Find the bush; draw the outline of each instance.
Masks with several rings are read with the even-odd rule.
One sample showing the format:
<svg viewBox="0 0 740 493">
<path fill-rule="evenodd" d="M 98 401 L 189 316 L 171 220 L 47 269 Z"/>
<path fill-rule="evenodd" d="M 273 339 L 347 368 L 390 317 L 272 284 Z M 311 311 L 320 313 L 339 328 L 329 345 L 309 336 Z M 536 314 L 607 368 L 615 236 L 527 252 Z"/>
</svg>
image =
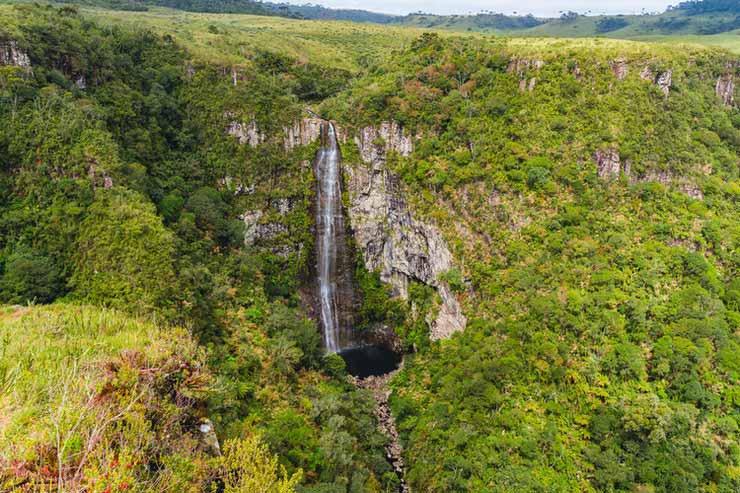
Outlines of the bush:
<svg viewBox="0 0 740 493">
<path fill-rule="evenodd" d="M 596 24 L 596 31 L 599 33 L 605 33 L 621 29 L 629 25 L 629 22 L 625 19 L 621 17 L 606 17 L 599 20 Z"/>
<path fill-rule="evenodd" d="M 132 309 L 162 307 L 168 303 L 175 279 L 173 268 L 174 243 L 172 234 L 164 227 L 153 206 L 147 199 L 138 193 L 122 189 L 102 190 L 89 210 L 89 214 L 82 224 L 71 283 L 76 298 Z"/>
<path fill-rule="evenodd" d="M 24 303 L 30 301 L 41 303 L 47 303 L 64 294 L 64 283 L 59 269 L 54 260 L 46 256 L 38 254 L 30 250 L 22 249 L 13 253 L 6 262 L 5 271 L 0 281 L 0 299 L 8 303 Z"/>
</svg>

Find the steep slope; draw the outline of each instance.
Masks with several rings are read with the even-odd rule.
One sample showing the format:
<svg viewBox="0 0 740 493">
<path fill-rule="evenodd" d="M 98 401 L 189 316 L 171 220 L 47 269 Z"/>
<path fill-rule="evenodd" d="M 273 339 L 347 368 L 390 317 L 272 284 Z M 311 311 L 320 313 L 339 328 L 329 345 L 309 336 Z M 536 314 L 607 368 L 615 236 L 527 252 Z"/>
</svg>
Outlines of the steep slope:
<svg viewBox="0 0 740 493">
<path fill-rule="evenodd" d="M 308 163 L 317 150 L 295 125 L 307 103 L 343 85 L 347 78 L 330 68 L 308 65 L 277 53 L 258 52 L 235 67 L 201 61 L 169 37 L 138 29 L 109 29 L 68 8 L 23 6 L 3 10 L 0 32 L 0 290 L 0 302 L 26 304 L 60 302 L 95 305 L 88 308 L 54 305 L 33 310 L 11 308 L 0 349 L 4 402 L 12 408 L 13 429 L 0 449 L 0 485 L 32 491 L 84 487 L 91 491 L 160 491 L 166 485 L 174 491 L 238 491 L 280 484 L 281 491 L 391 491 L 399 481 L 383 454 L 387 438 L 378 431 L 371 392 L 359 390 L 347 381 L 341 357 L 324 357 L 318 328 L 303 306 L 301 288 L 312 282 L 312 170 Z M 52 378 L 77 360 L 82 370 L 68 376 L 75 398 L 60 406 Z M 55 434 L 52 418 L 60 412 L 71 427 L 80 414 L 85 417 L 64 447 Z M 221 441 L 222 458 L 198 449 L 199 423 Z M 27 381 L 40 395 L 38 407 L 20 386 Z M 119 407 L 97 407 L 98 393 Z M 96 424 L 115 417 L 102 436 Z M 97 453 L 95 463 L 83 460 L 87 450 Z M 13 317 L 28 311 L 29 317 L 16 324 Z M 146 391 L 147 402 L 135 399 L 139 391 Z M 40 416 L 38 424 L 23 416 Z M 26 380 L 15 379 L 17 368 Z"/>
<path fill-rule="evenodd" d="M 0 297 L 6 303 L 69 301 L 97 304 L 95 308 L 54 305 L 29 311 L 10 308 L 3 323 L 13 356 L 2 369 L 36 357 L 24 333 L 71 354 L 84 368 L 74 413 L 108 376 L 94 365 L 100 359 L 123 371 L 122 410 L 132 425 L 105 444 L 98 468 L 79 477 L 79 453 L 95 440 L 74 439 L 69 458 L 45 422 L 26 424 L 15 400 L 10 447 L 35 460 L 34 467 L 16 467 L 24 458 L 4 457 L 2 481 L 31 490 L 41 482 L 89 481 L 126 453 L 155 455 L 119 481 L 178 485 L 179 490 L 235 489 L 254 475 L 244 465 L 266 463 L 269 476 L 303 492 L 392 492 L 400 483 L 384 455 L 389 439 L 378 432 L 371 394 L 351 386 L 339 357 L 323 355 L 311 287 L 314 283 L 314 170 L 322 121 L 305 117 L 307 105 L 334 122 L 341 151 L 349 252 L 356 253 L 356 333 L 411 353 L 392 383 L 391 403 L 404 451 L 405 475 L 413 491 L 737 491 L 740 316 L 738 196 L 740 129 L 737 57 L 715 49 L 594 39 L 485 39 L 424 34 L 386 59 L 376 56 L 383 47 L 402 47 L 412 32 L 342 26 L 321 34 L 321 25 L 277 19 L 183 15 L 163 11 L 127 15 L 114 30 L 90 21 L 72 8 L 37 7 L 3 8 L 0 49 Z M 197 449 L 192 423 L 207 417 L 223 443 L 224 460 Z M 124 399 L 152 384 L 153 417 Z M 230 29 L 245 30 L 259 19 L 273 30 L 232 41 Z M 52 397 L 56 390 L 34 366 L 27 381 Z M 405 33 L 379 47 L 349 46 L 388 37 L 387 33 Z M 89 331 L 104 344 L 59 337 Z M 127 448 L 115 439 L 130 432 L 144 438 Z M 196 362 L 211 385 L 188 379 Z M 135 22 L 161 29 L 163 34 L 129 28 Z M 145 357 L 129 359 L 124 348 L 140 348 Z M 30 429 L 40 430 L 31 444 L 21 437 Z M 108 306 L 122 310 L 108 326 Z M 358 80 L 343 70 L 364 66 Z M 185 432 L 184 445 L 166 439 Z M 29 401 L 30 414 L 47 411 Z M 306 60 L 289 57 L 306 47 Z"/>
<path fill-rule="evenodd" d="M 391 401 L 405 450 L 406 478 L 415 491 L 737 491 L 737 441 L 739 410 L 737 400 L 740 312 L 738 284 L 740 230 L 738 226 L 740 115 L 725 90 L 738 77 L 737 58 L 713 50 L 692 50 L 614 41 L 506 41 L 442 40 L 430 34 L 353 86 L 349 94 L 324 103 L 324 111 L 346 126 L 359 129 L 378 121 L 396 122 L 413 146 L 413 152 L 390 153 L 382 171 L 396 175 L 415 215 L 439 228 L 453 251 L 453 267 L 445 277 L 469 318 L 466 330 L 417 353 L 394 381 Z"/>
</svg>

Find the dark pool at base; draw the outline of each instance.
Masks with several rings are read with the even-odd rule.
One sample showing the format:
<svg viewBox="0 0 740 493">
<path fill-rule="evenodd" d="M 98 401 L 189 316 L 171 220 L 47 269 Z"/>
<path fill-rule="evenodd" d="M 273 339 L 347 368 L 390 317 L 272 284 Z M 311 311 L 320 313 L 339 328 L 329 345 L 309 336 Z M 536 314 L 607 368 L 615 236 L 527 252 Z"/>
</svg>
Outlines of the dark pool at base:
<svg viewBox="0 0 740 493">
<path fill-rule="evenodd" d="M 347 366 L 348 373 L 359 378 L 365 378 L 371 376 L 377 376 L 386 374 L 398 368 L 401 361 L 401 355 L 382 347 L 369 345 L 359 347 L 341 350 L 338 354 L 343 358 Z"/>
</svg>

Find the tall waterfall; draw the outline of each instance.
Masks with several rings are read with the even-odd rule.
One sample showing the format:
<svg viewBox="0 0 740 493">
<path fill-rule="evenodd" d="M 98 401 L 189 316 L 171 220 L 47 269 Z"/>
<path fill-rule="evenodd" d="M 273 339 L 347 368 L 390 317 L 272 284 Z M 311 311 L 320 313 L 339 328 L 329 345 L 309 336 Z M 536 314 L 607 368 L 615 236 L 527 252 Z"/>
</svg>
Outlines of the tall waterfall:
<svg viewBox="0 0 740 493">
<path fill-rule="evenodd" d="M 337 352 L 346 347 L 351 341 L 349 314 L 347 306 L 351 307 L 352 298 L 351 273 L 351 259 L 348 258 L 342 205 L 340 155 L 335 126 L 331 123 L 326 121 L 322 127 L 322 146 L 317 155 L 315 166 L 317 183 L 316 222 L 317 229 L 316 236 L 318 283 L 318 295 L 320 303 L 320 315 L 324 344 L 327 352 Z"/>
</svg>

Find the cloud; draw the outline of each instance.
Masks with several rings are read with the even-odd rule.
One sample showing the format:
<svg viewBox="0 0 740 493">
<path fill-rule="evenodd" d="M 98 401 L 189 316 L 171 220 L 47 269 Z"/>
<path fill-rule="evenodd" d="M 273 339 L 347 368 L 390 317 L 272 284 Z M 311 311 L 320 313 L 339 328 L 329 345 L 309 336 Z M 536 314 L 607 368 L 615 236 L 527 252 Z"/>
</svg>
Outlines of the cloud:
<svg viewBox="0 0 740 493">
<path fill-rule="evenodd" d="M 461 0 L 453 3 L 448 0 L 326 0 L 313 1 L 332 8 L 350 8 L 397 14 L 404 14 L 421 10 L 427 13 L 448 14 L 459 14 L 476 13 L 482 10 L 487 10 L 510 14 L 514 12 L 521 14 L 531 13 L 537 16 L 558 16 L 561 11 L 573 10 L 582 13 L 589 11 L 594 14 L 640 13 L 643 8 L 648 11 L 662 11 L 673 2 L 661 0 L 613 0 L 608 2 L 589 0 L 563 0 L 556 2 L 545 0 L 531 0 L 527 1 L 505 0 L 490 1 L 480 0 Z M 303 3 L 305 2 L 292 0 L 290 3 Z"/>
</svg>

